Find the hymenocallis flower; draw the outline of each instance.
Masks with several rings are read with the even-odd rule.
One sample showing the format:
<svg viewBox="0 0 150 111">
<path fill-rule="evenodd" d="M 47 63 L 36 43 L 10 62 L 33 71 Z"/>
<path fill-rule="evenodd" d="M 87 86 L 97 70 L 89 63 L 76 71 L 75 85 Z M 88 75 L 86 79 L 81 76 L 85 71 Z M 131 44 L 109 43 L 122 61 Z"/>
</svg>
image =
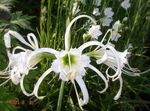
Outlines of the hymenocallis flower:
<svg viewBox="0 0 150 111">
<path fill-rule="evenodd" d="M 35 69 L 35 67 L 34 66 L 42 59 L 38 56 L 40 55 L 33 56 L 39 48 L 38 44 L 37 39 L 34 34 L 31 33 L 27 35 L 27 40 L 28 38 L 29 44 L 19 33 L 9 30 L 4 36 L 5 45 L 7 49 L 7 53 L 9 61 L 7 68 L 5 69 L 1 75 L 4 79 L 4 76 L 7 80 L 0 85 L 2 85 L 10 80 L 16 85 L 20 83 L 21 88 L 24 94 L 27 95 L 31 95 L 24 90 L 23 83 L 24 76 L 28 74 L 30 70 Z M 11 36 L 16 38 L 17 39 L 22 43 L 29 47 L 31 48 L 29 49 L 28 49 L 18 46 L 12 49 L 12 51 L 10 51 L 11 45 Z M 17 52 L 18 51 L 20 52 Z"/>
<path fill-rule="evenodd" d="M 83 17 L 88 18 L 92 21 L 95 26 L 96 24 L 96 23 L 94 19 L 89 16 L 85 15 L 81 15 L 76 17 L 71 21 L 66 30 L 65 37 L 65 50 L 58 51 L 56 52 L 58 53 L 54 54 L 56 58 L 52 63 L 51 67 L 41 76 L 35 85 L 34 89 L 34 93 L 37 98 L 41 99 L 45 96 L 38 96 L 38 90 L 40 85 L 43 80 L 49 73 L 53 71 L 57 74 L 59 74 L 59 79 L 61 79 L 63 81 L 70 81 L 73 83 L 77 97 L 80 108 L 82 109 L 82 106 L 88 103 L 89 97 L 87 89 L 84 80 L 83 82 L 83 77 L 87 74 L 86 69 L 90 69 L 92 70 L 100 76 L 103 80 L 105 84 L 105 88 L 101 91 L 101 93 L 105 91 L 108 87 L 108 82 L 104 75 L 95 67 L 91 64 L 90 56 L 88 56 L 88 53 L 83 53 L 83 51 L 87 48 L 91 46 L 95 46 L 102 47 L 105 49 L 105 46 L 100 42 L 96 41 L 92 41 L 85 43 L 79 47 L 77 48 L 70 48 L 70 38 L 69 33 L 72 26 L 74 22 Z M 83 95 L 83 99 L 82 99 L 79 97 L 75 82 L 76 81 L 79 86 L 81 90 Z"/>
<path fill-rule="evenodd" d="M 103 43 L 107 34 L 110 32 L 111 32 L 110 37 L 107 42 L 105 46 L 105 48 L 101 48 L 97 47 L 94 51 L 90 53 L 90 56 L 92 56 L 96 58 L 97 60 L 97 64 L 104 64 L 108 67 L 106 71 L 106 75 L 108 80 L 111 79 L 113 80 L 111 81 L 114 81 L 119 80 L 120 84 L 120 87 L 118 92 L 114 98 L 114 100 L 120 99 L 119 98 L 121 94 L 123 83 L 122 77 L 122 73 L 123 73 L 130 76 L 138 76 L 142 73 L 137 72 L 140 71 L 134 68 L 131 68 L 131 67 L 128 62 L 128 58 L 130 54 L 130 51 L 129 53 L 127 48 L 125 51 L 121 52 L 116 50 L 115 47 L 110 41 L 112 38 L 111 38 L 114 33 L 112 32 L 115 30 L 109 29 L 106 33 L 101 41 L 101 43 Z M 109 70 L 110 69 L 111 69 L 116 73 L 112 74 L 112 71 L 110 75 Z M 118 29 L 118 24 L 117 27 Z"/>
</svg>

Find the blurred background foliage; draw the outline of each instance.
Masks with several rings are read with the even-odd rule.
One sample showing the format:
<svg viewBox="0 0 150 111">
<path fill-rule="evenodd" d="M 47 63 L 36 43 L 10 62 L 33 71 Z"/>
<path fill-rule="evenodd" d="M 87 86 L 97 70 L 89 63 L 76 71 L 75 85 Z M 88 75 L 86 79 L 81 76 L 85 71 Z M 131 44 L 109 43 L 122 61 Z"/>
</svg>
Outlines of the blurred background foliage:
<svg viewBox="0 0 150 111">
<path fill-rule="evenodd" d="M 8 58 L 7 57 L 3 39 L 3 34 L 9 29 L 17 31 L 26 36 L 26 34 L 30 32 L 34 32 L 39 39 L 40 47 L 51 47 L 59 50 L 64 48 L 64 36 L 65 30 L 67 25 L 74 16 L 72 13 L 73 3 L 77 2 L 80 7 L 80 11 L 77 15 L 83 14 L 87 14 L 93 16 L 92 14 L 94 7 L 92 0 L 87 0 L 86 5 L 82 4 L 79 0 L 16 0 L 0 0 L 0 70 L 2 70 L 7 66 L 8 62 L 7 63 Z M 124 16 L 128 18 L 123 24 L 126 28 L 124 28 L 122 32 L 122 36 L 116 44 L 116 48 L 121 51 L 128 47 L 131 42 L 133 48 L 131 49 L 132 55 L 129 60 L 131 66 L 136 67 L 142 71 L 144 71 L 150 68 L 150 0 L 131 0 L 131 7 L 126 11 L 120 6 L 121 0 L 102 0 L 102 5 L 98 7 L 102 14 L 106 7 L 112 7 L 114 13 L 113 22 L 119 20 L 123 20 Z M 119 87 L 118 82 L 112 83 L 108 90 L 103 95 L 97 92 L 102 89 L 104 84 L 94 73 L 89 70 L 88 69 L 89 75 L 85 77 L 87 87 L 89 91 L 90 99 L 89 103 L 83 107 L 85 111 L 150 111 L 150 73 L 147 73 L 138 77 L 131 77 L 123 75 L 124 84 L 121 98 L 116 101 L 112 100 L 117 91 Z M 39 95 L 47 95 L 43 100 L 39 100 L 34 97 L 27 97 L 23 95 L 19 87 L 14 85 L 10 82 L 5 85 L 0 87 L 0 111 L 55 111 L 57 107 L 58 96 L 61 82 L 54 74 L 50 74 L 43 82 L 40 88 Z M 61 111 L 80 111 L 76 97 L 74 89 L 71 83 L 66 83 L 65 86 L 63 99 Z M 38 65 L 38 69 L 30 72 L 29 76 L 25 78 L 25 86 L 28 91 L 32 91 L 34 84 L 37 80 L 40 75 L 50 66 L 51 59 L 44 59 L 42 63 Z M 75 23 L 72 29 L 72 38 L 73 46 L 79 46 L 83 41 L 82 37 L 86 30 L 84 30 L 85 24 L 90 24 L 84 19 Z M 17 99 L 18 104 L 14 105 L 11 104 L 7 101 Z M 101 19 L 103 15 L 98 16 L 94 18 L 101 24 Z M 108 28 L 104 27 L 101 29 L 104 35 Z M 13 45 L 18 44 L 18 41 L 13 40 Z"/>
</svg>

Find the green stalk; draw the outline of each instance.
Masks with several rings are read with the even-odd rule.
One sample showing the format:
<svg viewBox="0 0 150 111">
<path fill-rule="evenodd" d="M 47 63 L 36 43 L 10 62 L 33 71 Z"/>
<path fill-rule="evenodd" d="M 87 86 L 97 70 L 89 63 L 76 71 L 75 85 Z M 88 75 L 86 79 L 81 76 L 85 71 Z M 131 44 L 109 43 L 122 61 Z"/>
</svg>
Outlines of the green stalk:
<svg viewBox="0 0 150 111">
<path fill-rule="evenodd" d="M 62 101 L 64 89 L 64 86 L 65 82 L 63 81 L 62 80 L 61 85 L 59 95 L 58 102 L 57 103 L 57 107 L 56 111 L 61 111 Z"/>
</svg>

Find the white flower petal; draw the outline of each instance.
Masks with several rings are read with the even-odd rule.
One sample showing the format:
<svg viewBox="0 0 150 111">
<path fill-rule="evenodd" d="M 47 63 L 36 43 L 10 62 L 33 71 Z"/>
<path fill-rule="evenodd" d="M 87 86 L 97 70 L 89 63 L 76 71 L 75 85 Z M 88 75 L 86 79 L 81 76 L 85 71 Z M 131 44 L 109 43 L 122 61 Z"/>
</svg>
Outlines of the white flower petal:
<svg viewBox="0 0 150 111">
<path fill-rule="evenodd" d="M 121 75 L 119 78 L 120 86 L 120 87 L 118 91 L 118 92 L 114 98 L 114 100 L 118 100 L 120 98 L 122 90 L 123 85 L 123 81 Z"/>
<path fill-rule="evenodd" d="M 105 49 L 105 47 L 101 42 L 95 41 L 91 41 L 87 42 L 83 44 L 78 48 L 80 51 L 80 52 L 84 52 L 82 51 L 88 47 L 93 46 L 95 46 L 93 45 L 101 47 Z"/>
<path fill-rule="evenodd" d="M 11 37 L 10 34 L 20 41 L 21 42 L 26 45 L 32 48 L 33 48 L 30 44 L 26 42 L 26 41 L 20 34 L 15 31 L 13 31 L 9 30 L 4 36 L 5 44 L 7 48 L 10 48 L 11 47 L 10 40 Z"/>
<path fill-rule="evenodd" d="M 70 48 L 70 35 L 69 37 L 70 30 L 75 21 L 76 21 L 81 18 L 87 18 L 91 20 L 93 24 L 97 25 L 96 24 L 96 21 L 91 17 L 87 15 L 80 15 L 76 17 L 70 22 L 71 23 L 67 26 L 65 34 L 65 50 L 67 50 L 67 52 Z"/>
<path fill-rule="evenodd" d="M 81 76 L 79 77 L 80 76 L 76 77 L 76 81 L 80 87 L 81 90 L 83 95 L 83 99 L 84 100 L 80 99 L 80 103 L 78 103 L 82 106 L 88 103 L 89 99 L 89 95 L 85 84 Z"/>
<path fill-rule="evenodd" d="M 103 21 L 102 22 L 102 26 L 110 26 L 110 24 L 113 20 L 112 17 L 105 17 Z"/>
<path fill-rule="evenodd" d="M 40 78 L 38 80 L 34 87 L 34 91 L 33 92 L 35 96 L 39 99 L 42 99 L 46 96 L 38 96 L 38 90 L 40 86 L 40 85 L 46 76 L 52 72 L 51 68 L 48 69 L 48 70 L 44 72 Z"/>
<path fill-rule="evenodd" d="M 105 84 L 105 88 L 101 91 L 99 92 L 101 93 L 105 92 L 107 90 L 108 86 L 108 82 L 105 77 L 98 69 L 91 65 L 88 67 L 95 72 L 101 77 Z"/>
<path fill-rule="evenodd" d="M 104 13 L 107 18 L 109 18 L 113 16 L 114 14 L 114 12 L 113 12 L 111 7 L 107 7 L 109 8 L 105 8 Z"/>
<path fill-rule="evenodd" d="M 38 43 L 36 36 L 32 33 L 29 33 L 27 36 L 28 40 L 34 49 L 38 49 L 39 48 Z"/>
<path fill-rule="evenodd" d="M 22 75 L 20 82 L 20 86 L 23 93 L 24 94 L 27 96 L 32 96 L 33 94 L 33 92 L 30 93 L 26 92 L 26 91 L 23 84 L 25 83 L 23 83 L 25 75 L 26 74 Z"/>
</svg>

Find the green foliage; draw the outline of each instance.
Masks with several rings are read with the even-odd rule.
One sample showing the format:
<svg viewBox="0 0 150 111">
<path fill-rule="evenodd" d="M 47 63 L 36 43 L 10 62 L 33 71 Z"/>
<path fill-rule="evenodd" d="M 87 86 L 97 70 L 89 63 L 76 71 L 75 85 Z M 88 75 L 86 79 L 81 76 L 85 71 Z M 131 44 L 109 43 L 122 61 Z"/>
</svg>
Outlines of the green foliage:
<svg viewBox="0 0 150 111">
<path fill-rule="evenodd" d="M 1 10 L 5 11 L 10 12 L 11 8 L 11 7 L 13 4 L 15 0 L 0 0 L 0 10 Z"/>
<path fill-rule="evenodd" d="M 0 111 L 15 111 L 18 109 L 13 105 L 9 104 L 9 100 L 15 99 L 15 96 L 11 94 L 10 93 L 6 88 L 0 87 L 0 96 L 1 94 L 0 99 Z"/>
<path fill-rule="evenodd" d="M 19 30 L 19 28 L 31 30 L 33 29 L 29 26 L 31 26 L 29 21 L 34 18 L 33 16 L 23 15 L 21 11 L 19 11 L 11 14 L 11 18 L 10 21 L 4 20 L 0 20 L 0 27 L 2 28 L 14 30 Z"/>
</svg>

